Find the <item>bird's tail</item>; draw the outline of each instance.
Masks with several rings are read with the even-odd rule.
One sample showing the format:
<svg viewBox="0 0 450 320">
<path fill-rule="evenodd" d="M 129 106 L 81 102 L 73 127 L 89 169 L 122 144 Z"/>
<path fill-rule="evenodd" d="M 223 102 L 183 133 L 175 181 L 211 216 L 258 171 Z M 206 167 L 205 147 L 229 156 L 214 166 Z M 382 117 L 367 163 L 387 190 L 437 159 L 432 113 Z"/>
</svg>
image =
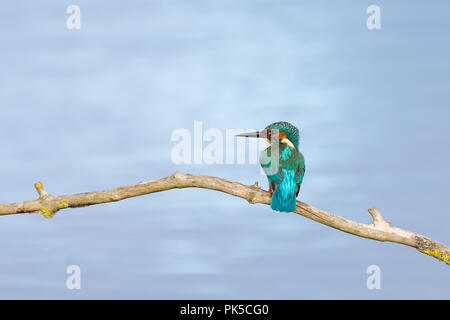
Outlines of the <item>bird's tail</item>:
<svg viewBox="0 0 450 320">
<path fill-rule="evenodd" d="M 296 192 L 297 188 L 296 185 L 290 187 L 285 185 L 283 183 L 278 187 L 277 187 L 272 196 L 271 205 L 271 209 L 282 212 L 293 212 L 296 207 Z"/>
</svg>

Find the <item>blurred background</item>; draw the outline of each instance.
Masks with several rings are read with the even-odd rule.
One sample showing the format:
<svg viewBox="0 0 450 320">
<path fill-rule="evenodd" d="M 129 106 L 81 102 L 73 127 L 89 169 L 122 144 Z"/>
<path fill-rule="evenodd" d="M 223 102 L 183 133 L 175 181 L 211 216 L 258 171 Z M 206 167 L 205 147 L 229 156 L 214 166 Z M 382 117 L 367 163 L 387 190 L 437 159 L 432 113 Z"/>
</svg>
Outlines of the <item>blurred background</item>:
<svg viewBox="0 0 450 320">
<path fill-rule="evenodd" d="M 256 179 L 264 189 L 268 183 L 257 165 L 176 165 L 171 161 L 172 131 L 183 127 L 192 132 L 195 119 L 203 122 L 203 129 L 262 128 L 271 122 L 286 120 L 299 127 L 307 169 L 299 200 L 358 222 L 371 223 L 367 209 L 375 205 L 392 225 L 416 232 L 450 245 L 450 216 L 446 207 L 450 185 L 449 62 L 450 3 L 446 1 L 253 1 L 249 0 L 199 1 L 15 1 L 0 3 L 0 97 L 1 187 L 0 204 L 37 198 L 33 184 L 41 180 L 48 192 L 58 195 L 94 191 L 164 177 L 176 171 L 213 175 L 252 184 Z M 61 211 L 52 219 L 26 214 L 0 217 L 0 298 L 117 299 L 231 299 L 339 299 L 450 298 L 450 267 L 409 247 L 363 239 L 330 228 L 294 214 L 277 214 L 265 205 L 251 205 L 241 199 L 210 190 L 186 189 L 152 194 L 115 203 Z M 77 264 L 81 269 L 81 290 L 66 289 L 66 267 Z M 381 8 L 381 30 L 367 30 L 367 6 L 374 4 Z M 68 5 L 78 5 L 81 10 L 81 30 L 69 30 L 66 25 Z M 379 265 L 381 272 L 381 290 L 369 290 L 366 285 L 369 265 Z"/>
</svg>

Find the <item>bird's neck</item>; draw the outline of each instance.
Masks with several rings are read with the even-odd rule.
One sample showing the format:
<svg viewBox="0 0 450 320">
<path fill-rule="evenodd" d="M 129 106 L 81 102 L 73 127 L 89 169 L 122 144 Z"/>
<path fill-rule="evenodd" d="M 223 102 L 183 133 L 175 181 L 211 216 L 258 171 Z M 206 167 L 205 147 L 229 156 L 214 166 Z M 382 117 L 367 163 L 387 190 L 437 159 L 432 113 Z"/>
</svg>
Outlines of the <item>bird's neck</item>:
<svg viewBox="0 0 450 320">
<path fill-rule="evenodd" d="M 283 160 L 287 160 L 292 154 L 294 150 L 294 149 L 283 143 L 280 143 L 277 145 L 278 149 L 278 154 L 280 159 Z M 273 144 L 267 149 L 270 149 L 270 155 L 272 152 L 276 152 L 276 149 Z"/>
</svg>

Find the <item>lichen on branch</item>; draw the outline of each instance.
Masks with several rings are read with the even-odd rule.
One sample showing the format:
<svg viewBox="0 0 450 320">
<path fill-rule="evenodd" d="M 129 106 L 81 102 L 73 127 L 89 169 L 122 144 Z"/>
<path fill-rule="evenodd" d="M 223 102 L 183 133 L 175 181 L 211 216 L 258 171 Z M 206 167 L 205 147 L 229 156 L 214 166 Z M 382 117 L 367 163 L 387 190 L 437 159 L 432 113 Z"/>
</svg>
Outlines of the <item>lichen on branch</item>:
<svg viewBox="0 0 450 320">
<path fill-rule="evenodd" d="M 53 217 L 58 211 L 68 208 L 74 208 L 118 201 L 129 198 L 178 188 L 200 188 L 220 191 L 246 200 L 251 204 L 270 204 L 271 198 L 270 193 L 261 189 L 257 182 L 250 186 L 237 182 L 217 177 L 187 174 L 176 172 L 168 177 L 107 190 L 60 196 L 54 196 L 46 192 L 41 182 L 34 184 L 40 198 L 34 200 L 4 204 L 0 204 L 0 215 L 7 215 L 25 213 L 39 213 L 48 218 Z M 389 241 L 413 247 L 425 254 L 429 255 L 450 265 L 450 248 L 441 243 L 419 234 L 392 226 L 388 221 L 387 223 L 375 207 L 368 210 L 374 220 L 370 225 L 353 221 L 344 218 L 314 207 L 302 202 L 297 201 L 295 213 L 341 231 L 362 237 L 379 241 Z"/>
</svg>

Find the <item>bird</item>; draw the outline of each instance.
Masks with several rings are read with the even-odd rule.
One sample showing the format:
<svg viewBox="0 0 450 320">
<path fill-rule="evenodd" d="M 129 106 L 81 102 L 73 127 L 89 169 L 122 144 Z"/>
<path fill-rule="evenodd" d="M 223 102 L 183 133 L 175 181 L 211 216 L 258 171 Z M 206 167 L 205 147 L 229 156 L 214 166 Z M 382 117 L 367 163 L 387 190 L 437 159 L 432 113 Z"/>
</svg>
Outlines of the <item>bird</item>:
<svg viewBox="0 0 450 320">
<path fill-rule="evenodd" d="M 303 155 L 299 150 L 299 145 L 300 139 L 299 130 L 293 125 L 285 121 L 281 121 L 270 124 L 262 131 L 238 134 L 235 136 L 255 138 L 265 138 L 271 145 L 260 153 L 260 164 L 268 179 L 269 187 L 269 191 L 271 195 L 271 208 L 276 211 L 283 212 L 293 212 L 296 207 L 296 199 L 299 193 L 305 172 L 305 160 Z"/>
</svg>

